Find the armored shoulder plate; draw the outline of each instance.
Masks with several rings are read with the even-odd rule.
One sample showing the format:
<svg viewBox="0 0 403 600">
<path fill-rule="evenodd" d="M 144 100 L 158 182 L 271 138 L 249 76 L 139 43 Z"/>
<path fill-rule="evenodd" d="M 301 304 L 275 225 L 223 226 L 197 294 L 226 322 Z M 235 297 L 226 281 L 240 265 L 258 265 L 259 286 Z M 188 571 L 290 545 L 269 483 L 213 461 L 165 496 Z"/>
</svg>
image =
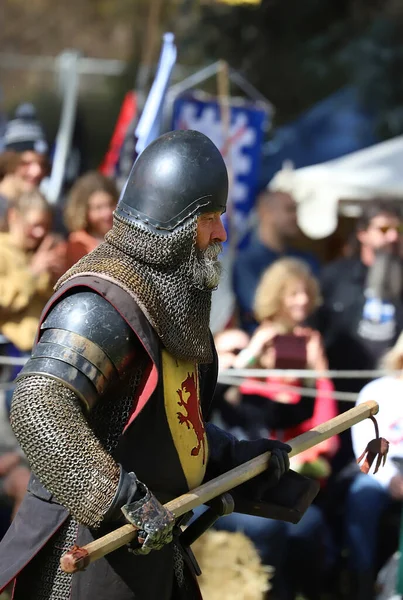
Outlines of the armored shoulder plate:
<svg viewBox="0 0 403 600">
<path fill-rule="evenodd" d="M 80 291 L 64 297 L 53 307 L 42 323 L 39 341 L 34 350 L 31 358 L 20 373 L 19 378 L 31 374 L 43 374 L 63 382 L 79 396 L 90 409 L 110 383 L 121 375 L 140 348 L 137 337 L 126 322 L 112 305 L 98 294 L 90 291 Z"/>
</svg>

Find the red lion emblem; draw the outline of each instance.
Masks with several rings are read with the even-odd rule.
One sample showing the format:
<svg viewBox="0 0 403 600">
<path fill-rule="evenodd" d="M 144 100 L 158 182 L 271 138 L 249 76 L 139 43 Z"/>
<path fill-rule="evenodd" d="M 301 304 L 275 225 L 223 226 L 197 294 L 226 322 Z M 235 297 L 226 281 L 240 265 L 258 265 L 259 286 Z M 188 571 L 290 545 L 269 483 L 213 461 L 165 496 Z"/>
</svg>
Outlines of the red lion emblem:
<svg viewBox="0 0 403 600">
<path fill-rule="evenodd" d="M 194 373 L 188 373 L 187 378 L 181 383 L 181 388 L 176 391 L 180 399 L 178 405 L 182 407 L 186 410 L 186 414 L 181 412 L 177 412 L 178 419 L 180 424 L 186 423 L 188 429 L 193 429 L 197 440 L 197 445 L 192 449 L 191 454 L 193 456 L 198 456 L 202 447 L 203 449 L 203 464 L 205 464 L 205 457 L 206 453 L 205 444 L 205 430 L 198 398 L 195 376 Z M 188 394 L 187 399 L 184 399 L 183 392 Z"/>
</svg>

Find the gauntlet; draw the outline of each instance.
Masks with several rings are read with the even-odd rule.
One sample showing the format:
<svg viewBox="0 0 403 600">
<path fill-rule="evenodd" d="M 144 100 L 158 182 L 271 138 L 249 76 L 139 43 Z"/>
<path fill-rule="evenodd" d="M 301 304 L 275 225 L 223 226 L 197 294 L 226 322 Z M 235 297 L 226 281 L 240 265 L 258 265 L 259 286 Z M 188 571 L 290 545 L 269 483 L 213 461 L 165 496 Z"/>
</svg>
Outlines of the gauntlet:
<svg viewBox="0 0 403 600">
<path fill-rule="evenodd" d="M 137 481 L 137 493 L 141 493 L 143 497 L 128 504 L 122 506 L 121 510 L 126 519 L 132 524 L 138 528 L 137 545 L 130 545 L 129 550 L 135 554 L 147 554 L 152 550 L 159 550 L 165 545 L 173 541 L 173 529 L 175 525 L 175 518 L 173 514 L 164 507 L 142 482 Z"/>
<path fill-rule="evenodd" d="M 129 544 L 129 550 L 135 554 L 146 555 L 152 550 L 158 550 L 172 541 L 175 522 L 175 517 L 161 504 L 144 483 L 138 480 L 133 472 L 127 473 L 120 466 L 120 481 L 113 500 L 104 518 L 104 523 L 113 523 L 121 525 L 123 519 L 138 528 L 138 538 Z"/>
</svg>

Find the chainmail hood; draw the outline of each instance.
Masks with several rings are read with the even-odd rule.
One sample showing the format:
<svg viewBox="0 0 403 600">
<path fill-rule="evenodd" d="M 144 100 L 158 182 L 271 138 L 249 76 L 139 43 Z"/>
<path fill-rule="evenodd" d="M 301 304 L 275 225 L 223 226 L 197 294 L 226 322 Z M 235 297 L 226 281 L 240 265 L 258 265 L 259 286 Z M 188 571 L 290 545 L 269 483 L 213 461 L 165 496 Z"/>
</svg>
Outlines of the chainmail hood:
<svg viewBox="0 0 403 600">
<path fill-rule="evenodd" d="M 68 280 L 75 276 L 94 273 L 109 279 L 118 284 L 133 297 L 145 314 L 168 351 L 179 359 L 194 360 L 200 363 L 211 363 L 213 359 L 209 326 L 211 303 L 211 290 L 198 289 L 193 282 L 192 276 L 196 259 L 196 243 L 197 215 L 169 234 L 159 234 L 115 214 L 113 227 L 107 234 L 103 243 L 73 266 L 57 283 L 56 290 Z"/>
</svg>

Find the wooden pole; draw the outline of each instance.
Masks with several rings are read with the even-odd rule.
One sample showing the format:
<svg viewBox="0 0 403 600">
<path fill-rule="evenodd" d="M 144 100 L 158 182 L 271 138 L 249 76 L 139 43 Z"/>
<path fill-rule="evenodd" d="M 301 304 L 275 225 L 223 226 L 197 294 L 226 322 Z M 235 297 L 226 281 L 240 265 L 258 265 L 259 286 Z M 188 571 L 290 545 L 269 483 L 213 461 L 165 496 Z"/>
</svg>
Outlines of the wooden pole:
<svg viewBox="0 0 403 600">
<path fill-rule="evenodd" d="M 222 128 L 223 132 L 223 140 L 224 156 L 226 153 L 229 137 L 230 127 L 230 89 L 229 70 L 228 63 L 220 59 L 217 74 L 217 81 L 218 99 L 220 107 Z"/>
<path fill-rule="evenodd" d="M 233 170 L 231 150 L 231 135 L 230 131 L 231 121 L 230 89 L 229 66 L 226 61 L 220 59 L 217 74 L 217 79 L 218 101 L 220 109 L 221 123 L 222 128 L 223 142 L 221 150 L 226 163 L 228 173 L 229 193 L 229 201 L 227 207 L 227 218 L 229 238 L 229 250 L 231 253 L 231 258 L 233 261 L 237 244 L 234 221 L 233 217 L 234 213 L 233 201 L 231 196 L 233 181 Z"/>
<path fill-rule="evenodd" d="M 267 452 L 235 468 L 164 505 L 169 510 L 178 517 L 229 490 L 249 480 L 265 471 L 271 454 Z M 291 447 L 290 457 L 297 455 L 329 438 L 342 432 L 369 417 L 377 414 L 379 409 L 378 404 L 373 401 L 367 401 L 351 409 L 287 442 Z M 83 569 L 96 560 L 132 541 L 136 535 L 136 529 L 132 524 L 127 524 L 81 548 L 76 547 L 66 553 L 61 559 L 60 563 L 63 571 L 72 573 Z"/>
<path fill-rule="evenodd" d="M 141 61 L 136 79 L 135 90 L 140 96 L 140 104 L 143 104 L 145 100 L 147 86 L 154 58 L 158 32 L 158 28 L 162 6 L 162 0 L 149 0 L 149 10 L 143 45 Z"/>
</svg>

